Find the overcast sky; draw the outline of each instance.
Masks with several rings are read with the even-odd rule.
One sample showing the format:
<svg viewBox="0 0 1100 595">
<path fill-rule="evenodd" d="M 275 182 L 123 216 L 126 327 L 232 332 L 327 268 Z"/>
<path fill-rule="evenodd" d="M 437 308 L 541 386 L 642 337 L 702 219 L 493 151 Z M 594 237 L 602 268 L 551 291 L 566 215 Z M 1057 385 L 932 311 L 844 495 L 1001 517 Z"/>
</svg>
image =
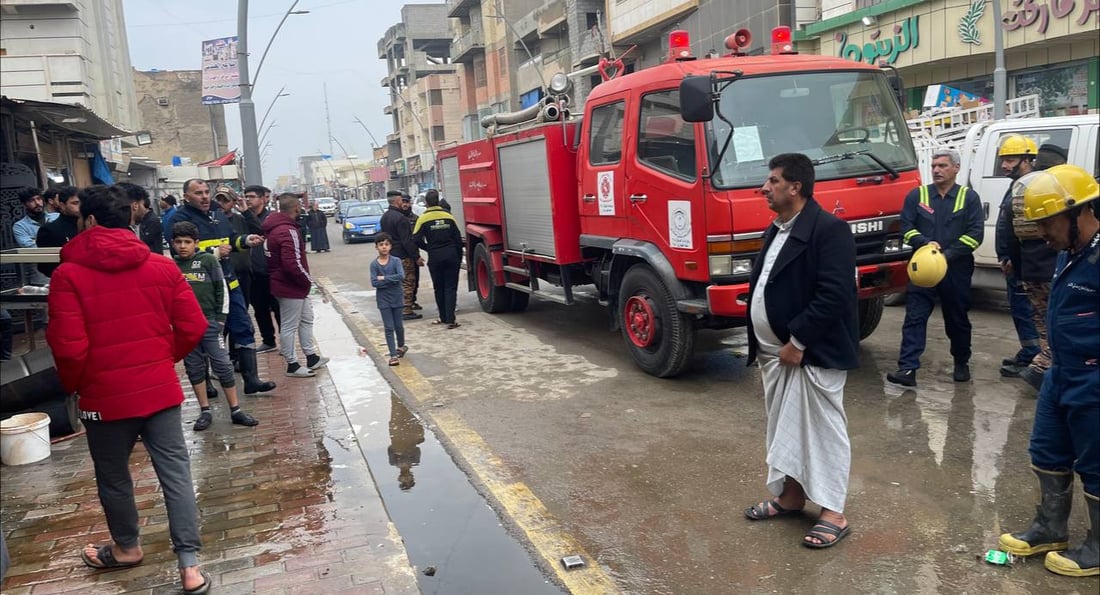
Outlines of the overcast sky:
<svg viewBox="0 0 1100 595">
<path fill-rule="evenodd" d="M 323 85 L 327 85 L 333 136 L 353 155 L 369 156 L 372 142 L 362 127 L 353 121 L 358 115 L 382 145 L 392 130 L 391 119 L 382 112 L 389 100 L 387 90 L 379 84 L 386 73 L 385 63 L 377 58 L 377 42 L 388 28 L 399 21 L 404 0 L 300 0 L 294 10 L 309 10 L 310 14 L 290 16 L 274 41 L 256 83 L 254 94 L 258 123 L 281 87 L 292 95 L 278 99 L 268 120 L 277 122 L 266 138 L 272 142 L 271 153 L 264 166 L 264 183 L 270 187 L 279 175 L 297 173 L 297 156 L 329 151 L 325 119 Z M 139 70 L 184 70 L 200 68 L 202 40 L 237 35 L 237 3 L 229 0 L 124 0 L 125 16 L 132 65 Z M 251 70 L 255 73 L 264 47 L 293 0 L 250 0 L 249 49 Z M 230 149 L 241 148 L 241 130 L 237 105 L 225 106 Z M 340 157 L 344 153 L 334 142 L 333 155 Z M 422 0 L 417 3 L 442 3 Z"/>
</svg>

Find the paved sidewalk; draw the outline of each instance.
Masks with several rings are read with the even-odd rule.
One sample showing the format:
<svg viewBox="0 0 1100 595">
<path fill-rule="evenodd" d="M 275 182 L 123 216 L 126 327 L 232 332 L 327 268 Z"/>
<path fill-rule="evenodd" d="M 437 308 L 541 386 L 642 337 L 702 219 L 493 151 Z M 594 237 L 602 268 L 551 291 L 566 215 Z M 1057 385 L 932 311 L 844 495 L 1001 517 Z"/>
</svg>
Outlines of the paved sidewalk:
<svg viewBox="0 0 1100 595">
<path fill-rule="evenodd" d="M 346 414 L 338 389 L 326 371 L 311 379 L 292 379 L 282 376 L 282 359 L 275 353 L 259 355 L 261 375 L 280 384 L 271 395 L 241 398 L 243 408 L 261 420 L 255 429 L 231 425 L 224 397 L 213 400 L 215 423 L 201 434 L 189 429 L 199 410 L 188 388 L 183 412 L 201 518 L 204 549 L 200 558 L 213 579 L 212 594 L 420 593 L 399 534 L 389 519 Z M 181 593 L 159 485 L 143 447 L 138 443 L 131 460 L 142 529 L 145 563 L 133 569 L 102 572 L 85 567 L 78 554 L 85 543 L 104 543 L 110 540 L 99 504 L 86 439 L 82 436 L 53 446 L 51 457 L 37 464 L 2 468 L 0 497 L 3 527 L 13 562 L 2 588 L 4 595 L 60 593 Z M 352 340 L 345 350 L 352 354 L 358 349 Z M 317 300 L 315 308 L 331 308 Z"/>
</svg>

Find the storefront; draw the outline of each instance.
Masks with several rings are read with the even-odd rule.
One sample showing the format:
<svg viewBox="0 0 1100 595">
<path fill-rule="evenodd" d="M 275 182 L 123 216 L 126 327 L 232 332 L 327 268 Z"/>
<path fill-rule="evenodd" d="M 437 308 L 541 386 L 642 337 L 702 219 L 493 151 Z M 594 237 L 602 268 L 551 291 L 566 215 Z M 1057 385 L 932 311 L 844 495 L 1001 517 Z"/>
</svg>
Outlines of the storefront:
<svg viewBox="0 0 1100 595">
<path fill-rule="evenodd" d="M 987 0 L 892 0 L 809 25 L 796 36 L 801 51 L 832 55 L 870 63 L 886 63 L 898 69 L 909 91 L 909 109 L 921 109 L 927 85 L 944 84 L 989 100 L 993 99 L 994 29 L 993 7 Z M 1096 113 L 1100 107 L 1097 88 L 1100 77 L 1100 4 L 1094 0 L 1001 0 L 1008 98 L 1039 94 L 1043 116 Z"/>
</svg>

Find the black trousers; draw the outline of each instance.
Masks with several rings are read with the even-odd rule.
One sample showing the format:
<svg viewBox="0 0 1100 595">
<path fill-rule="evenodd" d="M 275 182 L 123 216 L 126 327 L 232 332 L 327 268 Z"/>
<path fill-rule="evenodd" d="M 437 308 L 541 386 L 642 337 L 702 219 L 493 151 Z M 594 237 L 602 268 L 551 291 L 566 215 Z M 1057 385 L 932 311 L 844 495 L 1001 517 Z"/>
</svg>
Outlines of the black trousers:
<svg viewBox="0 0 1100 595">
<path fill-rule="evenodd" d="M 431 257 L 427 265 L 433 284 L 436 303 L 439 313 L 439 319 L 446 324 L 455 322 L 455 313 L 460 263 L 457 257 L 445 259 Z"/>
<path fill-rule="evenodd" d="M 258 328 L 260 332 L 263 344 L 276 345 L 276 330 L 275 325 L 280 324 L 279 307 L 276 300 L 271 294 L 269 276 L 261 274 L 250 274 L 251 285 L 249 295 L 250 303 L 253 309 Z"/>
</svg>

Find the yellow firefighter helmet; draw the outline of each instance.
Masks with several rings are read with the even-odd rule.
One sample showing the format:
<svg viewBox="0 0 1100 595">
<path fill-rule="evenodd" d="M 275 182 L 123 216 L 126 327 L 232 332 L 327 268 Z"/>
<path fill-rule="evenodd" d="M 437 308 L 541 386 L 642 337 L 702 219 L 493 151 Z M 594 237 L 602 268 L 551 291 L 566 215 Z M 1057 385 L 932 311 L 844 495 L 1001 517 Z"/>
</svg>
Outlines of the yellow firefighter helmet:
<svg viewBox="0 0 1100 595">
<path fill-rule="evenodd" d="M 1078 166 L 1065 164 L 1025 175 L 1015 182 L 1012 189 L 1014 197 L 1019 196 L 1023 197 L 1023 214 L 1026 221 L 1037 221 L 1049 218 L 1097 198 L 1100 193 L 1100 185 L 1087 171 Z"/>
<path fill-rule="evenodd" d="M 1038 147 L 1034 140 L 1028 137 L 1017 134 L 1013 134 L 1005 137 L 999 148 L 998 157 L 1015 156 L 1028 156 L 1035 157 L 1038 153 Z"/>
<path fill-rule="evenodd" d="M 927 288 L 935 287 L 945 277 L 947 270 L 947 261 L 941 250 L 930 244 L 927 244 L 915 251 L 908 264 L 907 268 L 910 281 L 916 286 Z"/>
</svg>

